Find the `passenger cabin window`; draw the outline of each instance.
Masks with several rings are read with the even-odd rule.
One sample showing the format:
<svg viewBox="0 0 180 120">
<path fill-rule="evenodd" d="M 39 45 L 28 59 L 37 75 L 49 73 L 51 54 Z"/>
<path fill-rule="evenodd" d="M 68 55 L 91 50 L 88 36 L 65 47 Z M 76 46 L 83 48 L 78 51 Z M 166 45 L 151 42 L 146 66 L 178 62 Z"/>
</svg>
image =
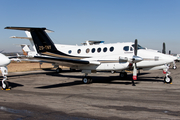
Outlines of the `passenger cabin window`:
<svg viewBox="0 0 180 120">
<path fill-rule="evenodd" d="M 90 49 L 88 47 L 86 50 L 86 53 L 89 53 Z"/>
<path fill-rule="evenodd" d="M 129 51 L 129 46 L 126 46 L 122 49 L 125 51 Z"/>
<path fill-rule="evenodd" d="M 114 47 L 110 47 L 110 52 L 114 51 Z"/>
<path fill-rule="evenodd" d="M 70 54 L 73 52 L 70 50 L 67 52 Z"/>
<path fill-rule="evenodd" d="M 105 47 L 104 49 L 103 47 L 103 52 L 106 52 L 107 51 L 107 47 Z"/>
<path fill-rule="evenodd" d="M 94 47 L 91 51 L 93 54 L 95 52 L 95 48 Z"/>
<path fill-rule="evenodd" d="M 101 48 L 98 48 L 97 51 L 98 53 L 101 52 Z"/>
<path fill-rule="evenodd" d="M 81 49 L 78 49 L 77 53 L 80 54 L 81 53 Z"/>
</svg>

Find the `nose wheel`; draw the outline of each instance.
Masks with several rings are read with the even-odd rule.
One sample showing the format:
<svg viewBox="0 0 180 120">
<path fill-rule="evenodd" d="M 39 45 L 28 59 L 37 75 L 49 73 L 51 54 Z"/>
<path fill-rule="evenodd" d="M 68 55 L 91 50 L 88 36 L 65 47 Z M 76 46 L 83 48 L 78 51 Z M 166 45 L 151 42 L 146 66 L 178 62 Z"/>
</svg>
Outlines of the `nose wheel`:
<svg viewBox="0 0 180 120">
<path fill-rule="evenodd" d="M 168 75 L 166 77 L 165 75 L 164 82 L 164 83 L 171 84 L 172 82 L 172 77 Z"/>
<path fill-rule="evenodd" d="M 8 82 L 5 80 L 7 80 L 7 76 L 3 76 L 2 85 L 2 90 L 6 90 L 10 89 Z"/>
<path fill-rule="evenodd" d="M 172 77 L 170 76 L 170 72 L 167 70 L 169 70 L 169 66 L 167 64 L 165 71 L 164 69 L 163 73 L 166 74 L 164 78 L 164 83 L 171 84 L 172 82 Z"/>
</svg>

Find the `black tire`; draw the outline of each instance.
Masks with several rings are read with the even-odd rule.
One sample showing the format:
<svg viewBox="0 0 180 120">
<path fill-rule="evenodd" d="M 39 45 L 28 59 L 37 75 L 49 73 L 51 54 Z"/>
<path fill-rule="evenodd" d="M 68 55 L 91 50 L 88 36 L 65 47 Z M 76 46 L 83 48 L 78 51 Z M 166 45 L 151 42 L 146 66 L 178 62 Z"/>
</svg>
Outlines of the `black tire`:
<svg viewBox="0 0 180 120">
<path fill-rule="evenodd" d="M 77 70 L 75 69 L 70 68 L 71 73 L 72 72 L 75 72 Z"/>
<path fill-rule="evenodd" d="M 89 83 L 92 83 L 93 81 L 91 77 Z"/>
<path fill-rule="evenodd" d="M 56 73 L 59 73 L 63 70 L 61 68 L 57 68 L 56 71 Z"/>
<path fill-rule="evenodd" d="M 7 81 L 4 81 L 5 87 L 4 89 L 2 84 L 3 91 L 4 90 L 9 88 L 9 85 Z"/>
<path fill-rule="evenodd" d="M 120 72 L 120 77 L 122 78 L 126 78 L 127 77 L 127 73 L 125 72 Z"/>
<path fill-rule="evenodd" d="M 83 77 L 82 81 L 84 84 L 88 84 L 92 82 L 92 81 L 91 77 Z"/>
<path fill-rule="evenodd" d="M 175 70 L 177 69 L 177 66 L 175 66 L 171 67 Z"/>
<path fill-rule="evenodd" d="M 164 82 L 165 83 L 169 84 L 172 83 L 172 77 L 168 75 L 167 78 L 165 75 Z"/>
<path fill-rule="evenodd" d="M 112 70 L 111 73 L 114 74 L 116 72 Z"/>
</svg>

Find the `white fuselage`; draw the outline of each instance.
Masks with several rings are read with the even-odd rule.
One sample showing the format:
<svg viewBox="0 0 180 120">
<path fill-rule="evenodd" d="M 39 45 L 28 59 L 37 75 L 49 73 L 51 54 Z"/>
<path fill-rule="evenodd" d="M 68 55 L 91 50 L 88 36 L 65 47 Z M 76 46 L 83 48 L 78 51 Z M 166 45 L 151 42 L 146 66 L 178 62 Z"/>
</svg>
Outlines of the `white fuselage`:
<svg viewBox="0 0 180 120">
<path fill-rule="evenodd" d="M 88 45 L 79 46 L 59 45 L 56 44 L 56 48 L 60 51 L 69 55 L 74 56 L 83 57 L 87 57 L 89 58 L 84 58 L 81 60 L 87 60 L 91 62 L 89 63 L 95 63 L 94 65 L 78 66 L 74 66 L 75 68 L 80 69 L 100 70 L 120 70 L 125 69 L 129 67 L 129 63 L 131 63 L 133 55 L 134 55 L 134 48 L 132 45 L 135 43 L 129 42 L 125 43 L 120 43 L 108 44 Z M 151 67 L 158 66 L 170 63 L 175 59 L 175 57 L 168 55 L 167 55 L 153 51 L 147 50 L 141 47 L 138 49 L 138 53 L 137 56 L 141 57 L 143 60 L 137 63 L 137 67 L 140 68 L 146 68 Z M 122 61 L 122 59 L 129 59 L 126 61 Z"/>
</svg>

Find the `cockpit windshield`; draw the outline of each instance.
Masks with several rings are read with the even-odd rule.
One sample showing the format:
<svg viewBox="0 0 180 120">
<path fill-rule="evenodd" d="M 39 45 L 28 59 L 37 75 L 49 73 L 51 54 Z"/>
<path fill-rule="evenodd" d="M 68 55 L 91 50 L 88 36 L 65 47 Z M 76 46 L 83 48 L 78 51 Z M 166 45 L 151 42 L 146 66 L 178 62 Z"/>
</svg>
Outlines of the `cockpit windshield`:
<svg viewBox="0 0 180 120">
<path fill-rule="evenodd" d="M 145 48 L 139 45 L 138 45 L 137 49 L 145 49 Z M 134 44 L 132 46 L 134 49 Z"/>
</svg>

